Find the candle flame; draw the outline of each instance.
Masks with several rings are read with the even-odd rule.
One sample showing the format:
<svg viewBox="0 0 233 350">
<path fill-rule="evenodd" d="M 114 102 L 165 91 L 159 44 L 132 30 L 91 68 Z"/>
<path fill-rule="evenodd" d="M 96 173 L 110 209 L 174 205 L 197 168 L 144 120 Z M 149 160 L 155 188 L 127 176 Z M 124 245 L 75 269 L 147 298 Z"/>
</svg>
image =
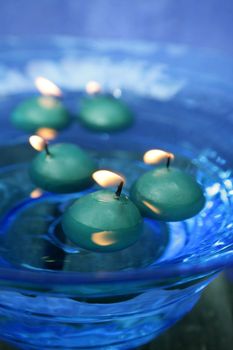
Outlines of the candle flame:
<svg viewBox="0 0 233 350">
<path fill-rule="evenodd" d="M 30 193 L 30 197 L 33 199 L 35 199 L 41 197 L 43 195 L 43 191 L 41 189 L 37 188 L 35 189 Z"/>
<path fill-rule="evenodd" d="M 35 85 L 41 94 L 47 96 L 55 96 L 57 97 L 62 96 L 62 92 L 60 88 L 51 81 L 43 77 L 40 76 L 35 79 Z"/>
<path fill-rule="evenodd" d="M 45 147 L 46 145 L 46 141 L 41 137 L 37 135 L 32 135 L 31 137 L 30 135 L 29 142 L 34 149 L 38 151 L 42 151 Z"/>
<path fill-rule="evenodd" d="M 167 160 L 169 157 L 172 161 L 174 158 L 174 154 L 161 150 L 157 149 L 153 149 L 146 152 L 143 157 L 143 161 L 147 164 L 155 164 L 159 163 L 164 160 Z"/>
<path fill-rule="evenodd" d="M 125 182 L 125 178 L 122 176 L 113 172 L 106 170 L 100 170 L 93 173 L 92 176 L 96 183 L 103 187 L 108 187 L 118 185 L 121 181 Z"/>
<path fill-rule="evenodd" d="M 49 128 L 39 128 L 36 133 L 36 134 L 44 139 L 50 141 L 48 140 L 52 140 L 55 139 L 57 135 L 57 131 L 55 129 Z"/>
<path fill-rule="evenodd" d="M 108 246 L 113 244 L 116 243 L 116 238 L 115 240 L 114 235 L 112 231 L 103 231 L 101 232 L 93 233 L 92 236 L 92 241 L 96 244 L 100 246 Z"/>
<path fill-rule="evenodd" d="M 91 95 L 99 93 L 101 90 L 101 86 L 98 82 L 94 81 L 89 81 L 86 85 L 86 92 Z"/>
</svg>

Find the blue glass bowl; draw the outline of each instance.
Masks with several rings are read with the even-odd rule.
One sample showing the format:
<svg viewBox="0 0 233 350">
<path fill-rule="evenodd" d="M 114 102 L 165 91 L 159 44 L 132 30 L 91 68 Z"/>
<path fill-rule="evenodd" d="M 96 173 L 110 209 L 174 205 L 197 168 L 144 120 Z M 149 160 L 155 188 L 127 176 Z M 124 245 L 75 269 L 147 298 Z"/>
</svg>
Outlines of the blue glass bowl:
<svg viewBox="0 0 233 350">
<path fill-rule="evenodd" d="M 230 170 L 232 142 L 233 102 L 231 97 L 233 76 L 233 61 L 212 52 L 198 53 L 185 47 L 150 45 L 143 43 L 84 42 L 68 38 L 53 38 L 46 43 L 39 41 L 27 42 L 13 39 L 0 43 L 0 78 L 1 152 L 0 191 L 1 195 L 0 252 L 0 338 L 23 349 L 129 349 L 149 341 L 177 321 L 195 305 L 202 291 L 221 270 L 233 263 L 232 202 L 232 175 Z M 93 133 L 82 128 L 74 119 L 72 126 L 58 136 L 57 141 L 73 141 L 88 149 L 99 162 L 100 166 L 123 172 L 127 177 L 126 194 L 133 180 L 150 167 L 141 162 L 143 151 L 152 148 L 163 148 L 177 154 L 176 162 L 179 167 L 196 176 L 205 189 L 207 200 L 206 206 L 200 214 L 184 222 L 163 224 L 146 219 L 141 240 L 126 250 L 111 254 L 90 253 L 79 249 L 66 240 L 60 229 L 60 217 L 68 204 L 83 193 L 59 196 L 46 193 L 33 200 L 30 195 L 34 188 L 28 176 L 27 167 L 34 154 L 27 144 L 28 136 L 11 125 L 9 115 L 19 102 L 36 93 L 33 84 L 33 79 L 39 75 L 45 76 L 60 85 L 64 91 L 64 101 L 74 117 L 77 113 L 78 103 L 88 80 L 98 80 L 102 85 L 104 90 L 121 96 L 134 112 L 136 121 L 132 128 L 115 134 Z"/>
</svg>

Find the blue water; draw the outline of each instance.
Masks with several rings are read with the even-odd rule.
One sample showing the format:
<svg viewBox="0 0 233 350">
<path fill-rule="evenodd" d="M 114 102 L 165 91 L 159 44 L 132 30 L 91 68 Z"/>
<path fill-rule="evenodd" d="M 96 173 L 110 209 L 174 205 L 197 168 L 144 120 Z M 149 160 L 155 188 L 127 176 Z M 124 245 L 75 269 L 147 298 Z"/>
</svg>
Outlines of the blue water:
<svg viewBox="0 0 233 350">
<path fill-rule="evenodd" d="M 3 291 L 0 296 L 0 334 L 3 339 L 10 341 L 24 349 L 90 349 L 94 347 L 100 349 L 126 349 L 138 346 L 160 333 L 179 319 L 194 306 L 215 270 L 200 276 L 191 276 L 187 280 L 182 277 L 167 281 L 161 284 L 150 281 L 130 283 L 126 280 L 113 283 L 78 284 L 53 286 L 42 281 L 43 270 L 62 275 L 68 272 L 103 273 L 120 271 L 125 272 L 139 272 L 142 277 L 144 272 L 168 263 L 173 264 L 179 262 L 185 266 L 191 264 L 198 265 L 213 255 L 227 249 L 232 244 L 229 197 L 232 186 L 230 174 L 225 168 L 225 161 L 210 147 L 217 141 L 219 134 L 214 138 L 205 133 L 200 137 L 200 129 L 211 128 L 212 122 L 208 118 L 208 111 L 198 112 L 193 108 L 180 106 L 179 99 L 164 103 L 141 97 L 135 99 L 135 95 L 128 93 L 125 98 L 135 114 L 136 121 L 132 129 L 114 135 L 89 133 L 75 122 L 70 129 L 59 135 L 58 141 L 73 141 L 88 149 L 91 154 L 98 159 L 100 168 L 107 168 L 124 174 L 128 180 L 123 191 L 127 194 L 132 183 L 139 175 L 151 168 L 142 163 L 142 153 L 149 148 L 163 148 L 177 154 L 175 165 L 196 176 L 204 188 L 207 199 L 205 209 L 195 217 L 183 222 L 162 224 L 145 218 L 141 239 L 132 246 L 120 252 L 105 254 L 83 251 L 74 246 L 65 238 L 60 226 L 60 218 L 67 205 L 84 193 L 68 195 L 59 195 L 43 194 L 39 199 L 31 199 L 30 194 L 34 187 L 28 176 L 27 167 L 34 154 L 26 144 L 27 135 L 13 129 L 8 118 L 4 118 L 4 127 L 8 134 L 8 147 L 2 146 L 2 153 L 0 179 L 2 199 L 0 204 L 1 216 L 0 246 L 1 266 L 13 271 L 23 277 L 25 271 L 37 272 L 41 288 L 32 284 L 13 284 L 8 282 L 2 283 Z M 9 115 L 12 109 L 26 95 L 17 95 L 10 98 L 5 98 L 1 105 L 4 115 Z M 64 100 L 74 115 L 77 108 L 77 94 L 67 94 Z M 215 128 L 219 121 L 216 117 Z M 173 123 L 175 115 L 177 123 Z M 206 143 L 208 147 L 201 147 Z"/>
<path fill-rule="evenodd" d="M 226 191 L 220 182 L 206 174 L 201 163 L 196 165 L 197 159 L 189 160 L 178 156 L 175 162 L 177 166 L 195 175 L 205 189 L 207 201 L 204 210 L 195 217 L 183 222 L 169 223 L 161 223 L 145 218 L 143 231 L 140 239 L 132 246 L 119 252 L 109 254 L 92 252 L 80 249 L 72 244 L 65 236 L 62 230 L 60 222 L 64 210 L 76 199 L 91 191 L 99 189 L 97 185 L 85 192 L 66 195 L 60 195 L 45 193 L 35 199 L 30 198 L 31 193 L 35 187 L 28 176 L 28 163 L 7 168 L 0 174 L 1 184 L 8 196 L 1 204 L 3 209 L 6 205 L 8 209 L 2 219 L 0 234 L 2 264 L 20 268 L 41 270 L 45 269 L 82 272 L 114 271 L 131 270 L 142 268 L 149 268 L 149 266 L 179 259 L 187 261 L 196 260 L 202 257 L 202 253 L 218 244 L 222 238 L 221 227 L 225 225 L 221 214 L 225 211 L 227 204 Z M 104 156 L 95 152 L 96 159 L 99 164 L 99 168 L 112 170 L 125 175 L 127 180 L 124 191 L 127 195 L 133 182 L 139 176 L 152 167 L 144 164 L 140 159 L 140 154 L 138 157 L 127 152 L 116 154 L 110 153 Z M 224 248 L 228 238 L 230 243 L 230 238 L 224 237 Z M 208 168 L 211 164 L 204 164 Z"/>
</svg>

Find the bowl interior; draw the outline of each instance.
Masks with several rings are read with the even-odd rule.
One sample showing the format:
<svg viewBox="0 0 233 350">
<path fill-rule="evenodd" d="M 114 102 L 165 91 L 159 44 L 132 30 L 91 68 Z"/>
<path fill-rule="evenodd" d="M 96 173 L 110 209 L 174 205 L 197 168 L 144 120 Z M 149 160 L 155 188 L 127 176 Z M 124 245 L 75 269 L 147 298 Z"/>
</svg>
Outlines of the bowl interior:
<svg viewBox="0 0 233 350">
<path fill-rule="evenodd" d="M 26 144 L 28 135 L 15 129 L 11 124 L 9 117 L 14 107 L 21 101 L 36 93 L 33 83 L 35 76 L 45 76 L 60 85 L 64 92 L 63 101 L 68 107 L 74 119 L 71 127 L 58 135 L 57 141 L 72 141 L 86 148 L 96 157 L 101 160 L 101 164 L 127 173 L 130 185 L 136 176 L 148 169 L 141 161 L 143 152 L 152 148 L 165 149 L 177 154 L 177 165 L 194 174 L 203 185 L 208 199 L 205 209 L 196 217 L 181 223 L 169 224 L 164 228 L 153 228 L 152 232 L 164 232 L 160 239 L 164 238 L 167 227 L 173 233 L 164 244 L 170 243 L 170 249 L 158 252 L 152 249 L 152 257 L 138 265 L 135 260 L 135 250 L 132 254 L 133 258 L 119 269 L 105 257 L 96 261 L 102 261 L 101 270 L 81 270 L 75 273 L 70 267 L 67 271 L 38 270 L 38 266 L 23 266 L 14 261 L 14 267 L 7 266 L 6 259 L 2 258 L 1 269 L 2 278 L 11 280 L 12 285 L 24 281 L 29 288 L 38 283 L 38 278 L 45 288 L 49 284 L 58 285 L 61 281 L 73 286 L 77 282 L 92 285 L 96 283 L 105 284 L 123 281 L 135 281 L 137 288 L 153 283 L 176 284 L 199 278 L 213 273 L 232 262 L 232 241 L 231 208 L 232 184 L 230 167 L 232 142 L 233 102 L 231 98 L 233 72 L 231 60 L 215 53 L 205 52 L 195 52 L 188 48 L 171 45 L 163 46 L 140 43 L 107 43 L 85 42 L 63 38 L 50 41 L 46 44 L 39 42 L 22 42 L 18 40 L 2 43 L 3 49 L 0 55 L 0 71 L 2 83 L 0 89 L 0 107 L 2 128 L 1 189 L 4 200 L 2 204 L 2 238 L 7 229 L 10 210 L 16 206 L 19 200 L 26 200 L 33 188 L 33 184 L 29 181 L 25 165 L 33 158 L 33 153 Z M 135 116 L 135 122 L 132 128 L 113 134 L 89 132 L 76 122 L 80 100 L 84 95 L 85 84 L 91 80 L 97 80 L 102 86 L 104 91 L 112 93 L 124 100 L 132 110 Z M 62 198 L 49 199 L 60 204 L 72 199 Z M 19 189 L 18 183 L 25 183 Z M 17 188 L 12 191 L 12 183 Z M 55 289 L 64 293 L 65 289 Z M 14 192 L 14 198 L 8 196 Z M 138 258 L 143 254 L 141 250 Z"/>
</svg>

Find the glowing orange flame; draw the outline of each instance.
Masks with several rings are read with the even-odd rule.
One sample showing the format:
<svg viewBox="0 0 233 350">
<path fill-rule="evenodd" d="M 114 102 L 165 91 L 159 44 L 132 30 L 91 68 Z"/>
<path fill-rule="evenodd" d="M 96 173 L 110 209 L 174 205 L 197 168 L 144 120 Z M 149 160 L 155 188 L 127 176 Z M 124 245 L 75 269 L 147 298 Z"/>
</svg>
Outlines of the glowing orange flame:
<svg viewBox="0 0 233 350">
<path fill-rule="evenodd" d="M 125 178 L 120 175 L 110 171 L 106 170 L 101 170 L 94 172 L 92 175 L 93 178 L 97 183 L 98 184 L 103 187 L 107 187 L 112 186 L 119 185 L 120 182 L 123 181 L 125 182 Z"/>
<path fill-rule="evenodd" d="M 98 82 L 94 81 L 91 81 L 87 83 L 86 86 L 86 92 L 91 95 L 99 93 L 101 90 L 101 86 Z"/>
<path fill-rule="evenodd" d="M 41 137 L 46 140 L 51 140 L 55 139 L 57 135 L 57 131 L 55 129 L 47 128 L 39 128 L 37 131 L 37 135 Z"/>
<path fill-rule="evenodd" d="M 29 142 L 34 149 L 38 151 L 42 151 L 45 147 L 46 145 L 46 141 L 41 137 L 37 135 L 32 135 L 31 137 L 30 135 Z"/>
<path fill-rule="evenodd" d="M 35 199 L 41 197 L 43 195 L 43 191 L 41 189 L 37 188 L 35 189 L 30 193 L 30 197 L 33 199 Z"/>
<path fill-rule="evenodd" d="M 157 149 L 153 149 L 146 152 L 143 157 L 143 161 L 147 164 L 155 164 L 160 163 L 160 162 L 169 158 L 172 160 L 174 159 L 174 155 L 171 153 L 161 150 Z"/>
<path fill-rule="evenodd" d="M 92 234 L 92 241 L 96 244 L 100 246 L 108 246 L 113 244 L 116 243 L 116 239 L 114 238 L 113 237 L 113 232 L 109 231 L 101 231 L 103 232 L 99 232 Z"/>
<path fill-rule="evenodd" d="M 62 95 L 62 92 L 60 88 L 51 81 L 43 77 L 40 76 L 35 79 L 35 85 L 41 94 L 47 96 L 56 96 L 58 97 Z"/>
</svg>

